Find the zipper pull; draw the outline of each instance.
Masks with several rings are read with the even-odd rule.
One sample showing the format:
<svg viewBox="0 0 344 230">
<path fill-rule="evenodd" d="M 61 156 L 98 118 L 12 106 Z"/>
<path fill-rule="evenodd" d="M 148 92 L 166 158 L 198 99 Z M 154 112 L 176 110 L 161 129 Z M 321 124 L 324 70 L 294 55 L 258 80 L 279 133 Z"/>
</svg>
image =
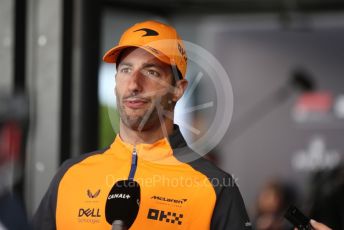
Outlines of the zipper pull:
<svg viewBox="0 0 344 230">
<path fill-rule="evenodd" d="M 131 167 L 129 175 L 129 179 L 128 177 L 129 180 L 133 180 L 134 178 L 137 166 L 137 155 L 136 146 L 135 144 L 133 150 L 132 154 L 132 158 Z"/>
<path fill-rule="evenodd" d="M 136 155 L 137 155 L 136 146 L 135 144 L 133 148 L 133 153 L 131 154 Z"/>
<path fill-rule="evenodd" d="M 133 149 L 132 156 L 132 168 L 134 165 L 136 171 L 137 161 L 137 155 L 136 146 L 135 144 Z"/>
</svg>

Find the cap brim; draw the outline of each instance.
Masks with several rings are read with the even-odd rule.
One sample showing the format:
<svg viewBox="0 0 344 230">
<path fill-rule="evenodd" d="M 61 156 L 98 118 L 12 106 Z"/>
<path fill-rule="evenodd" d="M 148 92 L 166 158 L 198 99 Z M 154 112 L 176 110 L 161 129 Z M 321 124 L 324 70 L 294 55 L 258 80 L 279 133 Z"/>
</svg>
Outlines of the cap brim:
<svg viewBox="0 0 344 230">
<path fill-rule="evenodd" d="M 108 63 L 116 63 L 118 56 L 120 52 L 121 51 L 126 48 L 133 47 L 135 46 L 117 46 L 115 47 L 114 47 L 107 51 L 103 57 L 103 61 L 107 62 Z"/>
<path fill-rule="evenodd" d="M 103 57 L 103 61 L 109 63 L 116 63 L 117 61 L 117 59 L 121 51 L 127 48 L 134 47 L 143 49 L 151 54 L 157 58 L 161 61 L 167 64 L 171 64 L 170 60 L 169 59 L 166 55 L 159 55 L 147 48 L 139 45 L 127 45 L 123 46 L 116 46 L 111 49 L 105 53 L 105 54 Z"/>
</svg>

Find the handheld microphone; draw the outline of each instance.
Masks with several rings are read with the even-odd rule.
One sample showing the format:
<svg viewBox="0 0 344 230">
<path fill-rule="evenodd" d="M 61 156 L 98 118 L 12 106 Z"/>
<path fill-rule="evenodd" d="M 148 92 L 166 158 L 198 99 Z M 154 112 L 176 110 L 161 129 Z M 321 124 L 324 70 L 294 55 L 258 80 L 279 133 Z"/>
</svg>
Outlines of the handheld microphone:
<svg viewBox="0 0 344 230">
<path fill-rule="evenodd" d="M 139 210 L 140 200 L 140 186 L 136 181 L 132 180 L 123 180 L 115 183 L 108 195 L 106 203 L 105 210 L 106 221 L 112 226 L 112 230 L 125 230 L 129 229 L 135 220 Z"/>
<path fill-rule="evenodd" d="M 310 218 L 306 216 L 298 209 L 294 206 L 290 206 L 286 212 L 284 216 L 286 219 L 292 223 L 294 227 L 299 229 L 300 230 L 312 230 L 313 228 L 310 224 Z"/>
</svg>

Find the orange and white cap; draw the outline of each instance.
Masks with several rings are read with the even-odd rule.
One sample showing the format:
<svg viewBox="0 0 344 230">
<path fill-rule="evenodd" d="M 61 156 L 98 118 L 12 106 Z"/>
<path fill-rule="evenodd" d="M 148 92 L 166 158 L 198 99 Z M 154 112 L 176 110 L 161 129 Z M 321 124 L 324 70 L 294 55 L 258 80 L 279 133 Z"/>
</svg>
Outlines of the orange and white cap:
<svg viewBox="0 0 344 230">
<path fill-rule="evenodd" d="M 184 79 L 185 75 L 187 66 L 187 57 L 184 44 L 174 28 L 168 25 L 155 21 L 146 21 L 144 22 L 138 23 L 126 30 L 121 37 L 118 45 L 112 48 L 106 52 L 103 58 L 104 61 L 110 63 L 116 63 L 118 57 L 121 51 L 126 48 L 131 47 L 138 47 L 143 49 L 150 53 L 163 62 L 172 65 L 176 66 Z"/>
</svg>

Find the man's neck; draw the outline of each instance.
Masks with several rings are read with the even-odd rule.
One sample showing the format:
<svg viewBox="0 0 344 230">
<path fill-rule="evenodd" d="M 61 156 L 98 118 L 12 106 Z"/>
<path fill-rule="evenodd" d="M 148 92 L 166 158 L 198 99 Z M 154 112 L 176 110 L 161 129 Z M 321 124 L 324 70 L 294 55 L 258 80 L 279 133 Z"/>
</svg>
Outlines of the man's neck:
<svg viewBox="0 0 344 230">
<path fill-rule="evenodd" d="M 161 126 L 147 130 L 141 131 L 134 130 L 124 125 L 122 121 L 120 121 L 120 132 L 119 134 L 122 140 L 125 142 L 133 145 L 141 143 L 145 143 L 150 144 L 155 142 L 165 137 L 167 133 L 168 136 L 172 134 L 174 125 L 173 126 L 173 121 L 169 120 L 170 121 L 165 121 L 166 132 Z"/>
</svg>

